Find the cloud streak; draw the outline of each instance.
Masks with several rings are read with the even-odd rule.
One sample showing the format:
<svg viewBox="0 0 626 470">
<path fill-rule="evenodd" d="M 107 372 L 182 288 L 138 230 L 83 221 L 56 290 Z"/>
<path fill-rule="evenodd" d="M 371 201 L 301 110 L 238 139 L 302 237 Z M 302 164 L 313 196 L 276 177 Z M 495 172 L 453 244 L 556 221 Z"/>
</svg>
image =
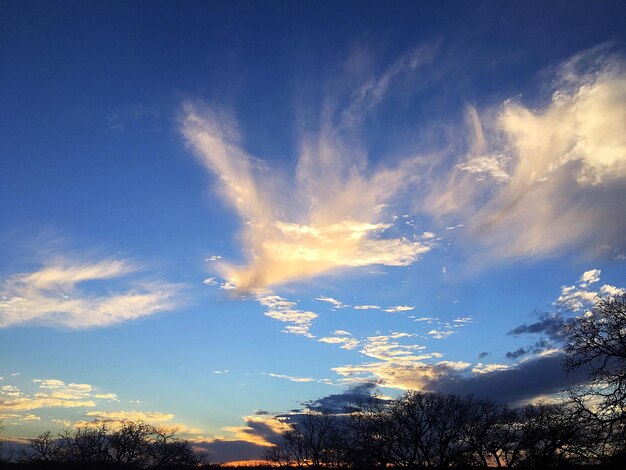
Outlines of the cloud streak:
<svg viewBox="0 0 626 470">
<path fill-rule="evenodd" d="M 183 136 L 201 164 L 219 180 L 219 193 L 226 202 L 235 208 L 243 223 L 241 242 L 248 261 L 244 267 L 224 262 L 216 263 L 221 275 L 242 291 L 251 291 L 316 276 L 339 269 L 373 265 L 406 266 L 415 262 L 431 249 L 432 240 L 415 237 L 412 233 L 389 235 L 395 221 L 387 210 L 398 194 L 419 179 L 417 168 L 420 159 L 409 158 L 388 166 L 369 167 L 364 154 L 344 127 L 347 121 L 350 127 L 358 121 L 355 116 L 366 112 L 383 98 L 393 78 L 403 72 L 415 69 L 429 55 L 424 51 L 417 51 L 394 64 L 377 78 L 365 83 L 344 109 L 323 117 L 320 131 L 313 133 L 303 132 L 299 144 L 299 157 L 294 173 L 278 176 L 270 172 L 265 163 L 245 151 L 236 121 L 225 111 L 189 103 L 185 104 L 181 127 Z"/>
<path fill-rule="evenodd" d="M 468 110 L 468 124 L 471 144 L 467 155 L 433 187 L 422 208 L 438 217 L 450 214 L 470 229 L 466 231 L 482 249 L 480 256 L 491 261 L 508 258 L 542 258 L 578 248 L 597 255 L 602 249 L 623 250 L 626 213 L 622 201 L 626 196 L 626 70 L 623 58 L 611 54 L 608 46 L 604 45 L 580 53 L 563 63 L 557 70 L 551 99 L 544 107 L 531 109 L 518 100 L 506 100 L 491 118 L 487 112 L 482 118 L 474 108 Z"/>
<path fill-rule="evenodd" d="M 90 283 L 123 279 L 140 268 L 127 260 L 108 259 L 83 263 L 62 259 L 46 265 L 35 272 L 14 274 L 4 279 L 0 285 L 0 327 L 4 328 L 18 325 L 31 324 L 79 329 L 107 326 L 148 316 L 171 309 L 178 305 L 180 300 L 178 296 L 181 286 L 162 282 L 129 282 L 130 286 L 117 293 L 98 293 L 96 289 L 84 287 L 86 283 Z"/>
</svg>

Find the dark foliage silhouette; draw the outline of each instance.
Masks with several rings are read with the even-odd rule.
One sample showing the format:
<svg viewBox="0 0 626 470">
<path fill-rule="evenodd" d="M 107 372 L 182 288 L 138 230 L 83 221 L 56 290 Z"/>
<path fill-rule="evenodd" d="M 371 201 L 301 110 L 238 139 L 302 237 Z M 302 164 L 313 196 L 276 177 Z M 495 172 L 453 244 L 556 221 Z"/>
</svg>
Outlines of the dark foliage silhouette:
<svg viewBox="0 0 626 470">
<path fill-rule="evenodd" d="M 589 370 L 589 383 L 573 388 L 569 391 L 571 400 L 583 420 L 593 420 L 609 438 L 598 447 L 600 455 L 613 460 L 626 460 L 626 294 L 598 298 L 592 310 L 580 316 L 565 326 L 566 348 L 567 358 L 564 365 L 570 371 L 582 368 Z"/>
<path fill-rule="evenodd" d="M 119 429 L 112 431 L 105 424 L 67 429 L 56 437 L 48 431 L 31 440 L 27 451 L 23 452 L 21 460 L 39 468 L 59 468 L 64 466 L 74 468 L 155 468 L 159 469 L 180 468 L 195 468 L 207 461 L 208 455 L 194 450 L 190 442 L 179 437 L 176 428 L 155 427 L 145 423 L 128 421 L 123 423 Z"/>
</svg>

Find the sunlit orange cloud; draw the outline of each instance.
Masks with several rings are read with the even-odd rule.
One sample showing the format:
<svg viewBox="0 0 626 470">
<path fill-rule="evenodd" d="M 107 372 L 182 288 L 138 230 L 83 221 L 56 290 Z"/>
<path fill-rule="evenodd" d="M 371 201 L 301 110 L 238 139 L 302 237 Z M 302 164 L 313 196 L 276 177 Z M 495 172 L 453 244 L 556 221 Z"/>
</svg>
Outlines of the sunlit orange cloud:
<svg viewBox="0 0 626 470">
<path fill-rule="evenodd" d="M 268 435 L 277 436 L 283 432 L 292 429 L 290 425 L 272 415 L 260 415 L 246 416 L 242 419 L 246 422 L 246 426 L 233 426 L 224 428 L 224 430 L 232 434 L 233 440 L 239 440 L 262 446 L 271 446 L 272 442 L 268 441 Z"/>
<path fill-rule="evenodd" d="M 299 157 L 294 173 L 279 174 L 245 151 L 236 121 L 228 112 L 200 104 L 186 103 L 181 126 L 182 134 L 202 165 L 219 179 L 219 190 L 223 198 L 236 209 L 244 224 L 241 239 L 248 262 L 244 267 L 221 262 L 221 274 L 241 291 L 250 291 L 323 274 L 336 269 L 371 265 L 404 266 L 414 263 L 420 256 L 429 251 L 431 242 L 411 236 L 388 236 L 394 220 L 386 209 L 410 183 L 419 180 L 419 157 L 410 157 L 390 165 L 373 168 L 368 165 L 365 154 L 353 140 L 346 137 L 348 129 L 354 126 L 383 99 L 392 81 L 403 73 L 409 73 L 430 60 L 434 51 L 433 47 L 420 47 L 402 57 L 379 75 L 364 83 L 347 106 L 334 112 L 335 119 L 326 116 L 321 130 L 312 134 L 303 132 L 299 144 Z"/>
<path fill-rule="evenodd" d="M 626 166 L 626 69 L 623 58 L 612 55 L 606 44 L 575 55 L 557 69 L 551 100 L 543 107 L 531 109 L 517 100 L 506 100 L 498 109 L 483 112 L 468 106 L 466 132 L 452 132 L 460 142 L 449 142 L 458 154 L 429 158 L 412 156 L 386 164 L 384 156 L 374 168 L 368 163 L 365 145 L 346 130 L 358 126 L 362 117 L 382 101 L 394 77 L 423 63 L 424 52 L 397 61 L 392 68 L 365 82 L 344 109 L 328 104 L 318 131 L 300 133 L 298 160 L 294 172 L 273 172 L 266 163 L 247 153 L 235 119 L 226 111 L 197 104 L 185 104 L 181 127 L 184 138 L 202 165 L 219 179 L 219 193 L 237 212 L 243 223 L 241 241 L 247 264 L 218 263 L 222 276 L 239 291 L 253 291 L 346 268 L 372 265 L 409 266 L 430 250 L 436 237 L 399 236 L 389 208 L 402 202 L 416 212 L 458 229 L 452 235 L 484 262 L 513 257 L 545 257 L 582 245 L 591 249 L 624 244 L 622 235 L 626 226 L 624 208 Z M 600 234 L 595 228 L 606 227 Z"/>
<path fill-rule="evenodd" d="M 27 411 L 45 408 L 94 408 L 103 400 L 110 401 L 117 401 L 117 395 L 112 393 L 102 394 L 94 392 L 93 387 L 89 384 L 69 383 L 56 379 L 32 379 L 39 388 L 36 393 L 26 393 L 13 385 L 5 385 L 0 388 L 0 413 L 16 411 Z"/>
</svg>

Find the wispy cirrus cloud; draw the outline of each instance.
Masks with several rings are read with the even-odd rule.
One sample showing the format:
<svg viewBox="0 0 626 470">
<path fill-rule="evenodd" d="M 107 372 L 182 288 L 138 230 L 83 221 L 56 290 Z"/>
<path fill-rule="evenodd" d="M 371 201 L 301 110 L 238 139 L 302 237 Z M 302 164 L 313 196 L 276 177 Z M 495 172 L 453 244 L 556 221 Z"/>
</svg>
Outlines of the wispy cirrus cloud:
<svg viewBox="0 0 626 470">
<path fill-rule="evenodd" d="M 84 286 L 89 283 L 108 281 L 126 281 L 129 275 L 140 271 L 140 267 L 131 261 L 122 259 L 110 259 L 82 262 L 61 258 L 57 258 L 36 271 L 11 275 L 2 280 L 0 287 L 0 328 L 29 324 L 61 327 L 77 329 L 107 326 L 148 316 L 160 312 L 174 309 L 180 302 L 180 285 L 157 281 L 127 281 L 125 286 L 120 287 L 118 292 L 102 293 Z"/>
<path fill-rule="evenodd" d="M 326 302 L 330 304 L 335 308 L 338 309 L 350 307 L 347 305 L 340 301 L 330 297 L 320 296 L 319 296 L 314 300 Z"/>
<path fill-rule="evenodd" d="M 576 55 L 556 68 L 552 96 L 544 106 L 530 108 L 519 99 L 506 100 L 496 109 L 480 111 L 475 106 L 467 109 L 467 137 L 450 137 L 449 151 L 427 158 L 414 156 L 402 159 L 381 157 L 374 167 L 367 162 L 367 142 L 356 132 L 365 117 L 382 103 L 398 77 L 416 71 L 436 57 L 437 46 L 419 47 L 351 88 L 355 92 L 347 98 L 329 98 L 322 108 L 318 125 L 300 128 L 296 169 L 282 174 L 272 173 L 266 163 L 247 153 L 236 121 L 228 111 L 186 103 L 181 122 L 182 134 L 202 165 L 218 178 L 220 194 L 237 212 L 243 223 L 240 240 L 248 263 L 241 266 L 218 259 L 215 264 L 229 286 L 245 292 L 309 278 L 346 268 L 375 265 L 408 266 L 432 249 L 437 239 L 429 230 L 422 237 L 412 230 L 401 232 L 414 222 L 393 216 L 389 209 L 400 202 L 411 206 L 420 221 L 431 219 L 442 222 L 453 239 L 476 255 L 475 264 L 520 257 L 543 258 L 574 249 L 623 251 L 626 214 L 621 202 L 626 196 L 626 142 L 625 138 L 626 70 L 623 58 L 611 53 L 611 46 L 603 45 Z M 408 188 L 413 196 L 406 198 Z"/>
<path fill-rule="evenodd" d="M 270 373 L 265 374 L 267 375 L 276 378 L 284 379 L 288 380 L 292 382 L 301 383 L 315 382 L 317 380 L 316 379 L 309 377 L 291 376 L 282 374 Z"/>
<path fill-rule="evenodd" d="M 467 110 L 471 144 L 466 155 L 430 189 L 430 195 L 419 205 L 422 209 L 439 217 L 451 215 L 467 228 L 462 232 L 470 236 L 471 246 L 481 245 L 480 258 L 492 262 L 505 258 L 527 257 L 542 258 L 578 248 L 597 254 L 606 249 L 619 251 L 623 250 L 626 213 L 622 201 L 626 196 L 626 68 L 624 58 L 611 54 L 609 45 L 602 45 L 575 55 L 557 68 L 551 99 L 545 106 L 530 108 L 517 99 L 505 101 L 495 113 L 486 112 L 481 117 L 474 107 Z"/>
<path fill-rule="evenodd" d="M 338 335 L 334 336 L 328 336 L 322 337 L 317 341 L 330 344 L 336 344 L 340 345 L 340 348 L 345 349 L 352 350 L 357 348 L 360 344 L 359 340 L 350 336 L 341 335 L 341 336 Z"/>
<path fill-rule="evenodd" d="M 181 127 L 182 134 L 202 165 L 219 179 L 220 195 L 234 207 L 244 223 L 241 238 L 243 249 L 250 261 L 243 267 L 224 262 L 217 262 L 219 273 L 243 292 L 312 277 L 338 269 L 371 265 L 406 266 L 413 263 L 430 250 L 433 240 L 404 235 L 388 235 L 395 222 L 386 209 L 409 184 L 419 180 L 418 158 L 408 158 L 392 164 L 369 167 L 364 153 L 355 142 L 352 128 L 383 99 L 396 77 L 414 70 L 428 61 L 434 52 L 433 47 L 420 47 L 404 56 L 385 70 L 366 79 L 343 107 L 327 102 L 320 127 L 314 131 L 303 130 L 300 135 L 298 163 L 292 175 L 272 175 L 264 162 L 245 151 L 236 120 L 226 111 L 190 103 L 185 104 Z"/>
<path fill-rule="evenodd" d="M 382 310 L 389 313 L 393 313 L 411 311 L 415 309 L 415 307 L 413 306 L 402 305 L 399 305 L 391 307 Z"/>
</svg>

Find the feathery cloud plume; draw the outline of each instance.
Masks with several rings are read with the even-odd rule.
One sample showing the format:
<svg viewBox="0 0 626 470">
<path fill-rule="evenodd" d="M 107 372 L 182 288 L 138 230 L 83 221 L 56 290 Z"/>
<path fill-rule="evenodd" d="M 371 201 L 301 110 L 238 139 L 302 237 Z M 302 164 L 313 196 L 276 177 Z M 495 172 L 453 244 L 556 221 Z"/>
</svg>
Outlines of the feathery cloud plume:
<svg viewBox="0 0 626 470">
<path fill-rule="evenodd" d="M 480 118 L 474 107 L 468 110 L 468 125 L 471 131 L 471 143 L 468 155 L 431 188 L 430 194 L 420 207 L 438 217 L 452 213 L 470 228 L 466 230 L 483 249 L 480 258 L 492 260 L 520 257 L 546 257 L 577 247 L 592 251 L 607 245 L 616 250 L 623 249 L 626 226 L 626 207 L 620 202 L 626 198 L 626 67 L 623 58 L 610 54 L 610 46 L 602 45 L 575 55 L 558 68 L 551 100 L 544 108 L 531 109 L 515 99 L 504 102 L 493 118 Z"/>
<path fill-rule="evenodd" d="M 84 287 L 82 283 L 123 278 L 140 269 L 128 260 L 107 259 L 98 261 L 78 263 L 63 259 L 58 259 L 35 272 L 15 274 L 4 279 L 0 285 L 0 327 L 7 327 L 25 324 L 33 324 L 62 327 L 77 329 L 95 327 L 102 327 L 151 315 L 155 313 L 173 309 L 180 302 L 177 296 L 182 286 L 161 282 L 133 282 L 123 292 L 108 294 L 98 294 Z"/>
<path fill-rule="evenodd" d="M 293 176 L 272 176 L 264 163 L 245 152 L 236 120 L 226 112 L 191 103 L 185 104 L 181 132 L 202 165 L 219 179 L 219 190 L 223 198 L 236 209 L 244 224 L 241 239 L 249 264 L 243 267 L 223 262 L 216 263 L 221 274 L 241 291 L 248 291 L 316 276 L 336 269 L 371 265 L 408 266 L 430 250 L 431 241 L 403 236 L 392 238 L 385 233 L 394 223 L 384 211 L 403 189 L 420 178 L 416 169 L 420 159 L 410 157 L 390 167 L 368 168 L 365 156 L 348 136 L 348 129 L 360 121 L 357 117 L 369 112 L 384 96 L 394 78 L 404 72 L 413 70 L 432 56 L 434 48 L 424 47 L 415 50 L 363 85 L 343 110 L 335 110 L 324 117 L 320 132 L 302 135 L 298 163 Z"/>
</svg>

